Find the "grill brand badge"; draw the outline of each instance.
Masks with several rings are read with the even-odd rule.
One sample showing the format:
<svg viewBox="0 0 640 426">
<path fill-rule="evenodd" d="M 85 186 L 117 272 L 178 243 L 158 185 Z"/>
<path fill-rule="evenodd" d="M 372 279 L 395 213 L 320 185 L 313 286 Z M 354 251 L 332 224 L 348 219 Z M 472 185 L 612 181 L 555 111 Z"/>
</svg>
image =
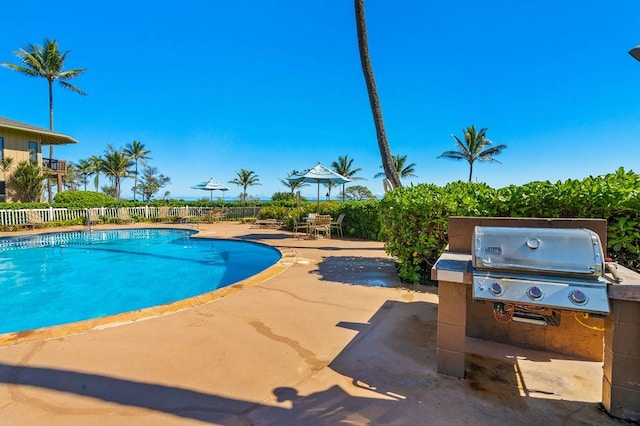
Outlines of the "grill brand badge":
<svg viewBox="0 0 640 426">
<path fill-rule="evenodd" d="M 500 247 L 485 247 L 484 249 L 484 253 L 488 255 L 502 255 L 502 248 Z"/>
</svg>

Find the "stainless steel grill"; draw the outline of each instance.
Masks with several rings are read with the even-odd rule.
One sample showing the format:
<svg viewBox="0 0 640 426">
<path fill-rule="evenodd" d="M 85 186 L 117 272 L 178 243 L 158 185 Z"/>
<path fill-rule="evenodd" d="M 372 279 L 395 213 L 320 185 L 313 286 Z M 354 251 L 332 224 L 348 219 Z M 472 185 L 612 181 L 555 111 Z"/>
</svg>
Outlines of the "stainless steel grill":
<svg viewBox="0 0 640 426">
<path fill-rule="evenodd" d="M 473 299 L 492 301 L 498 306 L 512 305 L 525 311 L 535 312 L 545 308 L 561 310 L 580 311 L 601 314 L 610 313 L 607 295 L 607 284 L 604 278 L 604 256 L 599 237 L 595 232 L 585 229 L 490 227 L 477 226 L 474 231 L 472 243 L 473 283 Z"/>
</svg>

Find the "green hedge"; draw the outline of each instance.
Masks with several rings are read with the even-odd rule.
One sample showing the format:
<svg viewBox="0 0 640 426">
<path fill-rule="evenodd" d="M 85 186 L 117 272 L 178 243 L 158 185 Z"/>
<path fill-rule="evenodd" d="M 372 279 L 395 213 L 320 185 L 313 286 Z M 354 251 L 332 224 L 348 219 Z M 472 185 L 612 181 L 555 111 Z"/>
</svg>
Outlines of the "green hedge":
<svg viewBox="0 0 640 426">
<path fill-rule="evenodd" d="M 441 187 L 431 184 L 423 184 L 411 187 L 405 187 L 389 192 L 380 203 L 381 226 L 387 252 L 399 259 L 399 273 L 402 280 L 416 283 L 425 281 L 428 277 L 430 269 L 443 251 L 447 243 L 448 217 L 453 216 L 494 216 L 495 191 L 485 184 L 456 182 Z"/>
<path fill-rule="evenodd" d="M 88 191 L 64 191 L 66 192 L 57 193 L 54 197 L 54 202 L 56 206 L 63 205 L 68 208 L 76 207 L 78 208 L 82 208 L 105 207 L 116 203 L 114 198 L 103 193 Z"/>
<path fill-rule="evenodd" d="M 514 185 L 496 190 L 484 184 L 457 182 L 441 187 L 429 184 L 397 189 L 387 194 L 380 204 L 380 212 L 383 237 L 387 251 L 398 259 L 400 278 L 412 282 L 424 282 L 428 280 L 431 268 L 447 245 L 448 220 L 449 216 L 542 217 L 551 217 L 605 218 L 608 222 L 608 255 L 631 269 L 640 270 L 640 175 L 619 168 L 615 173 L 579 180 L 534 182 L 521 186 Z"/>
</svg>

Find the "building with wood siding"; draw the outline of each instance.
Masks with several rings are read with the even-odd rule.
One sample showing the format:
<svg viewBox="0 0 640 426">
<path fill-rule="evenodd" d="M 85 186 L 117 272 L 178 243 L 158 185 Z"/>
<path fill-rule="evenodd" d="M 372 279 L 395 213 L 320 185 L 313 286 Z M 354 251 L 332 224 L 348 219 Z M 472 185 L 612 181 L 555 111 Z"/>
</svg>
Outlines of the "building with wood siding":
<svg viewBox="0 0 640 426">
<path fill-rule="evenodd" d="M 68 170 L 66 161 L 42 157 L 42 146 L 57 145 L 64 145 L 78 143 L 75 139 L 63 134 L 50 131 L 43 128 L 9 119 L 4 117 L 0 117 L 0 160 L 10 157 L 14 159 L 12 166 L 4 175 L 0 173 L 0 202 L 11 201 L 11 195 L 7 193 L 7 182 L 16 166 L 21 162 L 34 159 L 49 177 L 56 180 L 58 193 L 62 191 L 62 179 Z"/>
</svg>

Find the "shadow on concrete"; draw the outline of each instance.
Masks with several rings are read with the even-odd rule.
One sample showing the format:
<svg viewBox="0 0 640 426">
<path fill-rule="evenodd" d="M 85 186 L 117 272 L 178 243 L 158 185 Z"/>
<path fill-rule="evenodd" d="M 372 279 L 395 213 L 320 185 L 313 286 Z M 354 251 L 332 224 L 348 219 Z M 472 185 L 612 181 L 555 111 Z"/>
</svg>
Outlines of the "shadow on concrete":
<svg viewBox="0 0 640 426">
<path fill-rule="evenodd" d="M 291 234 L 277 233 L 252 233 L 238 236 L 237 235 L 236 239 L 243 240 L 257 241 L 258 240 L 282 240 L 292 238 Z"/>
<path fill-rule="evenodd" d="M 292 249 L 309 249 L 331 251 L 353 250 L 353 247 L 341 247 L 333 243 L 333 239 L 329 239 L 323 238 L 317 239 L 299 238 L 289 232 L 282 232 L 280 233 L 253 233 L 235 237 L 236 239 L 257 242 L 279 240 L 278 247 L 284 247 Z M 369 251 L 377 251 L 382 250 L 378 247 L 358 247 L 358 250 Z M 361 241 L 356 239 L 341 238 L 336 242 L 343 241 Z M 308 245 L 301 245 L 302 241 L 306 241 Z"/>
<path fill-rule="evenodd" d="M 291 408 L 282 416 L 272 417 L 273 412 L 256 412 L 251 418 L 252 424 L 285 425 L 331 425 L 342 424 L 375 425 L 393 425 L 416 424 L 415 419 L 411 419 L 410 413 L 403 409 L 403 405 L 407 402 L 402 397 L 398 396 L 381 399 L 377 397 L 357 397 L 351 395 L 338 385 L 334 385 L 323 391 L 317 392 L 304 396 L 300 396 L 296 389 L 288 387 L 276 388 L 273 392 L 279 402 L 288 402 Z"/>
<path fill-rule="evenodd" d="M 553 393 L 543 389 L 534 389 L 526 386 L 526 379 L 517 367 L 517 357 L 508 360 L 491 358 L 475 354 L 467 354 L 466 361 L 468 375 L 465 381 L 437 374 L 437 304 L 421 302 L 386 301 L 367 323 L 342 322 L 337 325 L 359 332 L 329 365 L 331 369 L 351 379 L 353 384 L 381 395 L 402 400 L 402 404 L 392 406 L 391 410 L 400 409 L 407 411 L 406 417 L 396 417 L 397 424 L 456 424 L 493 425 L 506 418 L 510 424 L 527 424 L 543 422 L 551 424 L 611 425 L 620 423 L 607 415 L 599 403 L 567 400 L 560 395 L 555 399 L 547 399 Z M 549 389 L 561 389 L 569 384 L 562 382 L 572 378 L 555 378 L 563 383 L 548 383 Z M 511 347 L 517 354 L 520 348 Z"/>
<path fill-rule="evenodd" d="M 380 394 L 390 396 L 401 395 L 405 400 L 413 398 L 411 390 L 416 387 L 427 388 L 432 385 L 435 376 L 437 320 L 437 304 L 425 302 L 403 302 L 387 300 L 367 323 L 339 322 L 338 326 L 359 332 L 335 359 L 328 366 L 335 371 L 351 378 L 353 383 L 360 387 L 369 388 Z"/>
<path fill-rule="evenodd" d="M 182 388 L 142 382 L 65 370 L 37 367 L 29 367 L 0 364 L 0 381 L 7 384 L 41 388 L 88 397 L 125 406 L 143 408 L 176 416 L 214 424 L 262 424 L 285 425 L 332 424 L 337 419 L 359 418 L 376 419 L 385 424 L 399 424 L 397 414 L 404 411 L 398 408 L 391 409 L 390 405 L 403 401 L 399 398 L 384 400 L 373 398 L 351 396 L 340 387 L 335 385 L 324 391 L 317 392 L 306 396 L 299 396 L 297 389 L 286 387 L 274 388 L 273 393 L 278 403 L 288 402 L 286 407 L 250 402 Z M 52 411 L 64 414 L 65 408 L 51 403 Z M 46 401 L 40 400 L 38 406 L 43 409 L 47 405 Z M 21 392 L 14 389 L 13 395 Z"/>
<path fill-rule="evenodd" d="M 216 424 L 287 425 L 382 424 L 406 425 L 425 424 L 470 425 L 493 425 L 507 420 L 509 424 L 529 424 L 533 423 L 598 425 L 619 424 L 600 411 L 598 404 L 521 397 L 518 390 L 518 379 L 510 366 L 475 357 L 468 360 L 472 370 L 471 379 L 464 381 L 438 375 L 435 370 L 436 363 L 437 303 L 386 301 L 366 323 L 343 321 L 335 326 L 356 330 L 357 334 L 327 367 L 351 382 L 350 389 L 334 384 L 323 390 L 304 395 L 293 387 L 277 387 L 272 390 L 274 402 L 252 402 L 184 388 L 59 369 L 0 364 L 0 382 L 14 386 L 11 395 L 19 401 L 29 400 L 20 394 L 28 392 L 15 386 L 43 388 L 92 398 L 125 406 L 143 408 L 183 418 Z M 64 408 L 51 404 L 51 411 L 64 413 Z M 46 401 L 42 397 L 34 409 L 42 409 Z"/>
<path fill-rule="evenodd" d="M 394 261 L 388 258 L 378 257 L 346 256 L 330 256 L 324 258 L 318 265 L 318 269 L 311 271 L 311 273 L 320 275 L 323 280 L 353 284 L 382 287 L 399 287 L 401 283 L 398 277 Z"/>
<path fill-rule="evenodd" d="M 101 375 L 82 373 L 66 370 L 36 367 L 29 367 L 0 364 L 0 381 L 7 384 L 44 388 L 62 392 L 75 394 L 124 405 L 145 408 L 178 416 L 209 422 L 223 422 L 241 415 L 255 405 L 247 401 L 241 401 L 181 388 L 109 377 Z"/>
</svg>

